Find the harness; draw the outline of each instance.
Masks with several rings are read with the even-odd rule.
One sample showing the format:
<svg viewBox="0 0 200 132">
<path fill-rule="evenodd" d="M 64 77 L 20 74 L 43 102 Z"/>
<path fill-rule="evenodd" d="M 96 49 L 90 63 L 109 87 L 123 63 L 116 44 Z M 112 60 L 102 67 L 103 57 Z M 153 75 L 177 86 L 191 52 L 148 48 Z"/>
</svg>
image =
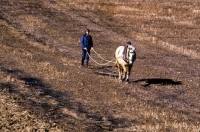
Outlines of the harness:
<svg viewBox="0 0 200 132">
<path fill-rule="evenodd" d="M 128 48 L 128 44 L 127 43 L 124 47 L 123 56 L 123 60 L 127 63 L 129 63 L 129 61 L 127 57 L 128 57 L 128 53 L 127 55 L 128 51 L 127 53 Z"/>
<path fill-rule="evenodd" d="M 123 60 L 127 63 L 129 64 L 130 63 L 129 56 L 130 53 L 128 52 L 132 52 L 129 50 L 131 50 L 129 46 L 130 45 L 125 45 L 124 47 L 123 56 Z"/>
</svg>

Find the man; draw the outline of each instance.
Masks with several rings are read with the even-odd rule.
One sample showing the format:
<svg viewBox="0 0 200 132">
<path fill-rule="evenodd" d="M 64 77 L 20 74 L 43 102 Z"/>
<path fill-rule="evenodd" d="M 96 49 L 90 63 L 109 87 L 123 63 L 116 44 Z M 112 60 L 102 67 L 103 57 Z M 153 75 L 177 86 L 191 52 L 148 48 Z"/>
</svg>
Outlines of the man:
<svg viewBox="0 0 200 132">
<path fill-rule="evenodd" d="M 86 67 L 88 67 L 89 57 L 91 48 L 93 48 L 93 41 L 91 36 L 90 33 L 89 35 L 90 31 L 89 29 L 86 29 L 85 34 L 82 35 L 81 40 L 82 55 L 82 58 L 81 65 L 84 66 L 84 61 L 86 58 Z"/>
<path fill-rule="evenodd" d="M 128 41 L 125 45 L 124 48 L 123 54 L 123 58 L 126 62 L 127 60 L 127 49 L 130 44 L 131 46 L 131 42 Z"/>
</svg>

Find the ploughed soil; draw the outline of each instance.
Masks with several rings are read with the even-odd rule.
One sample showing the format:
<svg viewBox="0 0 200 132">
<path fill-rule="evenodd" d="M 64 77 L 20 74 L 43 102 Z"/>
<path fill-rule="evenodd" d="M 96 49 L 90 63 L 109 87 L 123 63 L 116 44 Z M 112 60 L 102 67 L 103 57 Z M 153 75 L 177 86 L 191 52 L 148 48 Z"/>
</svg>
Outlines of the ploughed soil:
<svg viewBox="0 0 200 132">
<path fill-rule="evenodd" d="M 44 132 L 48 131 L 52 132 L 57 131 L 85 131 L 89 132 L 100 131 L 175 131 L 196 132 L 200 131 L 200 34 L 200 2 L 188 0 L 170 0 L 163 2 L 156 0 L 67 0 L 37 0 L 31 1 L 17 0 L 11 0 L 7 1 L 3 0 L 0 5 L 0 121 L 0 131 L 4 132 L 9 131 L 25 131 Z M 103 65 L 109 60 L 113 60 L 115 51 L 118 46 L 123 45 L 130 40 L 136 48 L 137 58 L 134 64 L 131 72 L 129 84 L 118 80 L 117 68 L 113 66 L 113 62 Z M 82 67 L 80 62 L 81 58 L 80 38 L 86 28 L 90 28 L 93 39 L 95 52 L 91 52 L 91 57 L 88 68 Z"/>
</svg>

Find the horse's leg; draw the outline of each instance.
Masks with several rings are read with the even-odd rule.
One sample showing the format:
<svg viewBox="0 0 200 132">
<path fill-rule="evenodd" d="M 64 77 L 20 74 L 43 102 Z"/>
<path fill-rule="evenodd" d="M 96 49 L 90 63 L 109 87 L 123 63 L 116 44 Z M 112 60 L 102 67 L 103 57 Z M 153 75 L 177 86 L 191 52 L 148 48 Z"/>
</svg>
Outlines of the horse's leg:
<svg viewBox="0 0 200 132">
<path fill-rule="evenodd" d="M 124 78 L 122 79 L 126 79 L 127 73 L 127 69 L 125 65 L 123 65 L 122 70 L 123 68 Z"/>
<path fill-rule="evenodd" d="M 124 70 L 122 66 L 121 68 L 121 80 L 125 79 L 124 78 Z"/>
<path fill-rule="evenodd" d="M 127 66 L 128 70 L 127 71 L 127 75 L 126 82 L 128 83 L 129 82 L 129 78 L 132 66 L 133 65 L 129 66 L 131 65 Z"/>
<path fill-rule="evenodd" d="M 119 79 L 120 81 L 121 79 L 121 69 L 122 68 L 118 67 Z"/>
<path fill-rule="evenodd" d="M 119 76 L 119 80 L 123 79 L 122 78 L 122 76 L 121 67 L 119 63 L 117 63 L 118 70 Z"/>
</svg>

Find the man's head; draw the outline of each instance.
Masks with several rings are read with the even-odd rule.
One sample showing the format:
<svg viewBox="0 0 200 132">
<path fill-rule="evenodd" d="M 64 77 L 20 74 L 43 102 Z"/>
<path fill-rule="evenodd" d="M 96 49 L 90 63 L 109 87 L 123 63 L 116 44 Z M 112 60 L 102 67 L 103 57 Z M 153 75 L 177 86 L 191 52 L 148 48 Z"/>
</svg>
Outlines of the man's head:
<svg viewBox="0 0 200 132">
<path fill-rule="evenodd" d="M 131 45 L 131 42 L 129 41 L 125 44 L 130 45 Z"/>
<path fill-rule="evenodd" d="M 91 32 L 90 31 L 89 29 L 86 29 L 85 32 L 87 35 Z"/>
</svg>

